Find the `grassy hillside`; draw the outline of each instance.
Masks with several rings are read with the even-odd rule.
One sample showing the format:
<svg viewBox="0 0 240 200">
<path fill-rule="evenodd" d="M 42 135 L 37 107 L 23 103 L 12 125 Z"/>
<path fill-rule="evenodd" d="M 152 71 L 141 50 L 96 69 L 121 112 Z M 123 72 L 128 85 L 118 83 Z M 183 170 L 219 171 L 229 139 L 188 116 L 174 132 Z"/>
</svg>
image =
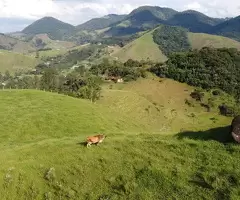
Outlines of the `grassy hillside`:
<svg viewBox="0 0 240 200">
<path fill-rule="evenodd" d="M 180 27 L 163 25 L 153 31 L 153 41 L 157 44 L 159 48 L 164 54 L 168 56 L 175 52 L 185 52 L 189 50 L 190 49 L 200 49 L 204 47 L 224 48 L 234 48 L 239 49 L 240 47 L 240 43 L 229 38 L 224 37 L 220 36 L 212 35 L 201 33 L 195 33 L 187 32 L 187 30 Z"/>
<path fill-rule="evenodd" d="M 236 48 L 240 50 L 240 43 L 236 41 L 226 37 L 219 36 L 207 34 L 199 33 L 188 33 L 188 38 L 190 42 L 193 49 L 200 49 L 207 46 L 210 47 L 220 48 L 224 47 L 229 48 Z"/>
<path fill-rule="evenodd" d="M 31 69 L 35 67 L 38 61 L 33 56 L 29 56 L 21 54 L 2 50 L 1 52 L 0 50 L 0 72 L 4 72 L 7 70 L 11 71 L 9 72 L 14 72 L 20 70 L 22 70 Z"/>
<path fill-rule="evenodd" d="M 10 50 L 15 52 L 24 53 L 28 53 L 29 51 L 33 51 L 34 49 L 34 48 L 30 43 L 24 42 L 20 40 L 16 39 L 12 37 L 1 34 L 0 35 L 0 49 L 6 50 Z"/>
<path fill-rule="evenodd" d="M 77 45 L 73 42 L 57 40 L 54 40 L 50 39 L 48 35 L 46 34 L 39 34 L 35 36 L 34 36 L 32 40 L 32 41 L 35 45 L 37 39 L 41 39 L 44 44 L 45 42 L 45 44 L 44 48 L 61 49 L 68 49 L 72 48 Z"/>
<path fill-rule="evenodd" d="M 186 99 L 191 100 L 190 95 L 194 88 L 182 83 L 181 83 L 167 79 L 152 78 L 152 79 L 140 79 L 136 82 L 121 85 L 117 85 L 110 89 L 107 86 L 103 93 L 103 97 L 100 101 L 100 103 L 105 105 L 114 110 L 118 109 L 118 110 L 134 119 L 136 119 L 142 124 L 148 125 L 148 128 L 154 131 L 160 131 L 160 130 L 174 133 L 178 132 L 183 128 L 193 130 L 205 129 L 207 124 L 210 128 L 213 123 L 210 119 L 212 117 L 216 117 L 219 124 L 227 124 L 230 122 L 227 118 L 219 116 L 217 108 L 214 109 L 212 113 L 209 113 L 199 105 L 195 105 L 194 107 L 190 107 L 184 103 Z M 189 115 L 193 113 L 196 116 L 194 120 Z"/>
<path fill-rule="evenodd" d="M 159 127 L 167 127 L 160 129 L 151 128 L 148 123 L 143 123 L 142 119 L 133 117 L 140 113 L 152 102 L 161 108 L 160 114 L 166 116 L 166 109 L 176 109 L 177 114 L 183 111 L 182 102 L 186 94 L 182 92 L 190 87 L 167 80 L 161 83 L 157 80 L 141 80 L 130 84 L 117 85 L 110 91 L 105 88 L 104 99 L 96 104 L 92 104 L 87 101 L 51 93 L 30 90 L 14 91 L 1 91 L 0 114 L 0 145 L 1 153 L 0 158 L 2 162 L 0 169 L 0 187 L 1 199 L 129 199 L 197 199 L 220 199 L 238 199 L 240 182 L 240 172 L 238 167 L 240 147 L 234 144 L 223 145 L 220 140 L 212 139 L 212 134 L 216 136 L 227 133 L 226 126 L 230 120 L 210 113 L 206 114 L 196 111 L 196 121 L 189 119 L 188 123 L 195 127 L 195 132 L 184 123 L 176 122 L 171 123 L 170 119 L 161 120 L 162 116 L 158 118 Z M 109 135 L 100 146 L 92 146 L 89 150 L 82 144 L 88 135 L 95 135 L 98 131 Z M 150 118 L 154 116 L 151 107 L 148 113 Z M 216 117 L 216 123 L 211 122 L 210 117 Z M 115 106 L 114 101 L 119 101 L 121 105 Z M 108 101 L 107 106 L 102 105 L 106 99 Z M 175 131 L 181 126 L 184 131 Z M 175 132 L 174 136 L 168 134 Z M 178 123 L 178 128 L 173 127 Z M 109 111 L 106 107 L 112 107 Z M 136 108 L 136 104 L 141 106 Z M 117 92 L 113 90 L 122 90 Z"/>
<path fill-rule="evenodd" d="M 240 43 L 236 41 L 226 37 L 207 34 L 201 33 L 196 33 L 186 32 L 184 29 L 172 26 L 162 26 L 157 29 L 146 33 L 142 36 L 129 43 L 122 48 L 112 48 L 111 56 L 121 61 L 125 61 L 129 59 L 139 60 L 145 60 L 149 59 L 153 61 L 162 62 L 166 61 L 167 57 L 165 55 L 175 52 L 183 51 L 187 51 L 188 48 L 199 49 L 206 47 L 222 48 L 223 47 L 240 49 Z M 157 42 L 155 44 L 154 40 Z"/>
<path fill-rule="evenodd" d="M 166 60 L 166 56 L 164 56 L 158 47 L 158 45 L 154 43 L 152 35 L 152 31 L 146 34 L 145 34 L 139 38 L 128 44 L 118 51 L 112 54 L 113 57 L 117 57 L 119 60 L 124 61 L 129 60 L 127 59 L 141 60 L 145 60 L 149 59 L 155 61 L 162 61 L 162 62 Z"/>
</svg>

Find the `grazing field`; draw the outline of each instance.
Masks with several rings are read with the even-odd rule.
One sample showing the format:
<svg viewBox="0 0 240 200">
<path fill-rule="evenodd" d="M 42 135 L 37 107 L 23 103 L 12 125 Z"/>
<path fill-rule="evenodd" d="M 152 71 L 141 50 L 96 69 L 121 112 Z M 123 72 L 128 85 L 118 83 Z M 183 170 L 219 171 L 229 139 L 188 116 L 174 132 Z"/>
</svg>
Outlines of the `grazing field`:
<svg viewBox="0 0 240 200">
<path fill-rule="evenodd" d="M 137 61 L 144 60 L 149 60 L 147 59 L 154 61 L 162 62 L 166 61 L 166 56 L 162 53 L 157 44 L 155 44 L 152 37 L 152 33 L 153 31 L 150 32 L 145 34 L 139 38 L 131 42 L 121 49 L 113 54 L 112 56 L 116 57 L 121 61 L 127 61 L 128 59 L 139 60 Z"/>
<path fill-rule="evenodd" d="M 154 77 L 151 79 L 140 79 L 137 81 L 126 84 L 108 85 L 105 86 L 102 95 L 103 96 L 99 101 L 99 103 L 103 104 L 113 110 L 118 109 L 118 111 L 128 115 L 134 119 L 138 119 L 139 122 L 143 124 L 148 125 L 151 130 L 156 131 L 162 130 L 174 133 L 183 129 L 198 130 L 201 128 L 205 128 L 208 123 L 210 128 L 213 124 L 212 117 L 215 117 L 217 125 L 226 124 L 231 123 L 226 117 L 219 116 L 217 106 L 209 113 L 198 104 L 195 104 L 193 108 L 185 104 L 186 99 L 191 100 L 190 93 L 195 89 L 186 84 L 177 82 L 169 79 L 161 79 Z M 226 97 L 215 99 L 216 105 L 223 103 L 228 98 Z M 206 94 L 206 99 L 210 98 L 209 94 Z M 194 118 L 190 117 L 193 115 L 195 116 Z"/>
<path fill-rule="evenodd" d="M 198 106 L 191 108 L 184 105 L 184 100 L 193 88 L 170 80 L 147 79 L 125 84 L 117 84 L 108 89 L 109 85 L 105 85 L 101 100 L 93 104 L 88 101 L 48 92 L 29 90 L 11 90 L 0 91 L 1 98 L 0 105 L 0 147 L 1 151 L 0 158 L 1 162 L 0 171 L 0 189 L 1 199 L 127 199 L 239 199 L 240 189 L 240 180 L 239 157 L 240 147 L 231 140 L 228 132 L 231 119 L 217 115 L 215 111 L 208 113 Z M 84 143 L 86 137 L 100 132 L 108 136 L 102 144 L 87 149 Z M 193 118 L 186 116 L 194 112 L 197 117 Z M 214 123 L 211 118 L 215 118 Z"/>
<path fill-rule="evenodd" d="M 188 33 L 188 37 L 190 41 L 191 45 L 193 49 L 200 49 L 207 46 L 208 47 L 221 48 L 225 47 L 226 48 L 235 48 L 239 50 L 240 50 L 240 42 L 238 42 L 232 39 L 226 37 L 213 35 L 201 33 Z"/>
<path fill-rule="evenodd" d="M 34 56 L 22 55 L 24 54 L 17 53 L 1 50 L 0 53 L 0 72 L 4 72 L 7 70 L 9 70 L 9 72 L 15 72 L 20 70 L 24 71 L 25 70 L 31 69 L 35 67 L 38 61 L 37 60 Z"/>
</svg>

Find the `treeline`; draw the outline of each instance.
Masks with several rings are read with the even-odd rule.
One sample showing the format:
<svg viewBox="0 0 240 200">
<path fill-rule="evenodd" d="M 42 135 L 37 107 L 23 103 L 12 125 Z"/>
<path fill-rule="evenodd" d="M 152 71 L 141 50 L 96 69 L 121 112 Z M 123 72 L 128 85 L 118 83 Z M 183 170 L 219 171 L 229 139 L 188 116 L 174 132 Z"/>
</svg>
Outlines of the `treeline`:
<svg viewBox="0 0 240 200">
<path fill-rule="evenodd" d="M 142 62 L 135 61 L 131 59 L 124 63 L 118 62 L 116 61 L 110 62 L 106 59 L 101 63 L 97 65 L 93 65 L 90 69 L 90 72 L 97 76 L 114 77 L 119 77 L 123 79 L 125 81 L 132 81 L 136 80 L 140 77 L 146 77 L 146 63 Z"/>
<path fill-rule="evenodd" d="M 106 79 L 111 81 L 118 82 L 115 80 L 122 79 L 125 81 L 130 81 L 135 80 L 140 77 L 144 77 L 146 72 L 145 64 L 137 61 L 130 60 L 124 63 L 116 62 L 117 61 L 111 62 L 106 59 L 98 65 L 92 65 L 89 69 L 82 65 L 76 68 L 66 75 L 62 75 L 61 70 L 57 70 L 57 68 L 52 67 L 44 68 L 40 75 L 32 75 L 22 74 L 16 73 L 15 75 L 11 75 L 8 71 L 4 74 L 0 74 L 0 84 L 1 89 L 36 89 L 48 91 L 56 92 L 71 96 L 78 98 L 88 99 L 93 102 L 100 98 L 101 90 L 101 85 Z"/>
<path fill-rule="evenodd" d="M 156 64 L 155 66 L 151 67 L 150 71 L 161 77 L 171 78 L 180 82 L 184 82 L 190 85 L 200 87 L 204 89 L 218 88 L 232 95 L 235 95 L 239 100 L 240 96 L 240 52 L 236 49 L 229 49 L 225 48 L 217 49 L 205 47 L 204 49 L 191 51 L 184 53 L 176 53 L 171 55 L 168 60 L 165 64 Z"/>
<path fill-rule="evenodd" d="M 63 75 L 58 72 L 55 68 L 49 68 L 45 69 L 42 75 L 33 75 L 35 76 L 27 75 L 16 75 L 12 76 L 7 71 L 4 75 L 0 74 L 1 89 L 35 89 L 48 91 L 61 93 L 67 95 L 78 98 L 88 99 L 93 102 L 100 98 L 101 85 L 101 79 L 93 74 L 87 72 L 84 66 L 81 66 L 75 70 L 67 75 Z"/>
<path fill-rule="evenodd" d="M 153 34 L 153 39 L 155 43 L 159 45 L 160 50 L 167 56 L 168 56 L 172 53 L 177 52 L 185 52 L 189 50 L 190 50 L 191 46 L 189 42 L 187 34 L 187 30 L 183 28 L 179 27 L 177 27 L 164 25 L 154 31 Z"/>
</svg>

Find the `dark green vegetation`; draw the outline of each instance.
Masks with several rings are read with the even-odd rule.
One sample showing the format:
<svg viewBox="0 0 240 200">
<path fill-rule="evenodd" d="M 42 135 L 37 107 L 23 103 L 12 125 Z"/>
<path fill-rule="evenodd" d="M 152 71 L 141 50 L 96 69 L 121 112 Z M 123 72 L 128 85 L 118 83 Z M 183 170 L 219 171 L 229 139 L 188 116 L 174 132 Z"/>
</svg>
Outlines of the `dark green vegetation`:
<svg viewBox="0 0 240 200">
<path fill-rule="evenodd" d="M 146 71 L 144 63 L 141 63 L 137 61 L 129 60 L 128 61 L 124 63 L 118 62 L 114 61 L 116 62 L 111 63 L 107 61 L 102 61 L 104 62 L 98 65 L 93 65 L 90 69 L 90 70 L 93 74 L 108 77 L 106 78 L 111 77 L 121 78 L 125 81 L 131 81 L 136 80 L 140 77 L 146 77 Z"/>
<path fill-rule="evenodd" d="M 59 40 L 63 40 L 71 35 L 75 31 L 75 27 L 71 25 L 60 21 L 54 18 L 50 17 L 45 17 L 39 20 L 38 20 L 24 29 L 22 32 L 29 35 L 34 35 L 46 33 L 52 39 Z"/>
<path fill-rule="evenodd" d="M 167 24 L 175 26 L 180 26 L 186 28 L 191 32 L 198 32 L 202 33 L 207 32 L 214 26 L 224 21 L 223 19 L 213 18 L 207 16 L 199 12 L 191 10 L 189 10 L 187 11 L 181 12 L 174 15 L 167 23 Z"/>
<path fill-rule="evenodd" d="M 187 30 L 184 29 L 179 27 L 163 26 L 159 27 L 161 28 L 156 29 L 153 33 L 153 38 L 154 42 L 158 44 L 162 52 L 167 56 L 175 52 L 184 52 L 189 50 L 191 46 L 189 41 L 188 39 Z"/>
<path fill-rule="evenodd" d="M 223 35 L 223 36 L 232 38 L 236 40 L 240 41 L 240 25 L 239 27 L 240 21 L 240 16 L 237 17 L 232 19 L 231 19 L 214 27 L 210 32 L 214 34 Z"/>
<path fill-rule="evenodd" d="M 146 6 L 144 6 L 134 10 L 128 15 L 120 23 L 116 24 L 109 29 L 106 33 L 107 35 L 116 36 L 120 36 L 132 34 L 145 30 L 151 29 L 155 27 L 166 20 L 167 20 L 172 17 L 175 13 L 178 13 L 174 10 L 169 8 L 165 8 Z"/>
<path fill-rule="evenodd" d="M 219 49 L 207 48 L 207 47 L 200 50 L 196 50 L 184 53 L 179 53 L 171 55 L 165 65 L 159 64 L 156 65 L 150 70 L 159 76 L 168 77 L 181 82 L 185 82 L 191 85 L 201 87 L 205 89 L 219 88 L 228 93 L 234 95 L 238 98 L 240 97 L 240 83 L 240 52 L 235 49 L 231 49 L 223 48 Z"/>
</svg>

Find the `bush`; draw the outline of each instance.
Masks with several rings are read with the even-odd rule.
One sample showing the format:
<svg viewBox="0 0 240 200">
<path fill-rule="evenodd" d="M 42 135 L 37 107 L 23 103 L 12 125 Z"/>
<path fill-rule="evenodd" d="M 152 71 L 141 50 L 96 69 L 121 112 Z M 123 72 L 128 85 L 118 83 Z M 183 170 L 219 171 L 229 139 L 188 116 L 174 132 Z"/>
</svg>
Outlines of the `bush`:
<svg viewBox="0 0 240 200">
<path fill-rule="evenodd" d="M 221 95 L 221 91 L 219 90 L 215 90 L 211 93 L 215 96 L 217 96 Z"/>
<path fill-rule="evenodd" d="M 190 94 L 191 97 L 197 101 L 202 101 L 204 97 L 204 93 L 201 92 L 197 90 L 196 90 Z"/>
<path fill-rule="evenodd" d="M 218 107 L 221 115 L 232 117 L 234 117 L 236 114 L 233 107 L 228 106 L 224 104 L 223 104 Z"/>
</svg>

